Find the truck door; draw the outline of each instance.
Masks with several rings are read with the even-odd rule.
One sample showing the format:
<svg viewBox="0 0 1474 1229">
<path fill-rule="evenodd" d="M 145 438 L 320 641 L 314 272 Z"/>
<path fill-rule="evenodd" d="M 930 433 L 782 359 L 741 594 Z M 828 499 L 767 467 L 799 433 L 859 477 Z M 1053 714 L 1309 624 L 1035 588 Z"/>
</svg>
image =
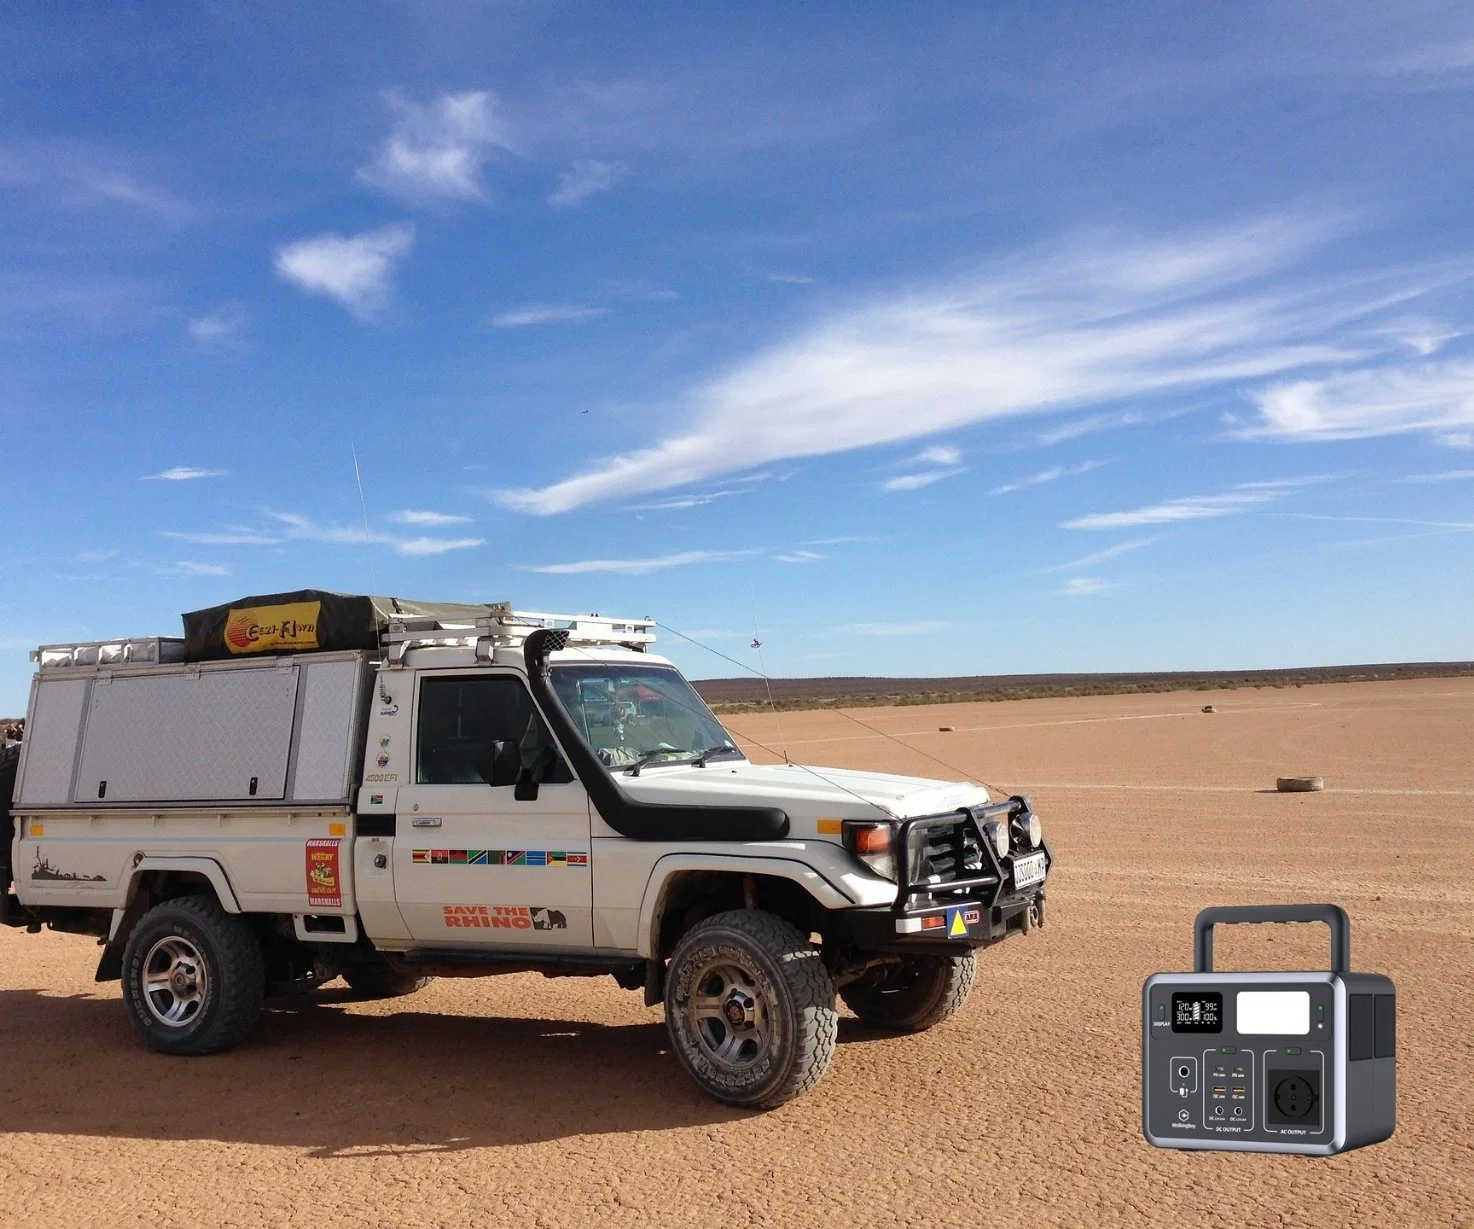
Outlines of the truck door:
<svg viewBox="0 0 1474 1229">
<path fill-rule="evenodd" d="M 520 676 L 481 669 L 473 673 L 424 672 L 419 675 L 413 731 L 414 759 L 407 786 L 398 791 L 394 860 L 395 894 L 403 919 L 417 944 L 438 947 L 492 947 L 587 948 L 593 945 L 589 799 L 559 754 Z"/>
</svg>

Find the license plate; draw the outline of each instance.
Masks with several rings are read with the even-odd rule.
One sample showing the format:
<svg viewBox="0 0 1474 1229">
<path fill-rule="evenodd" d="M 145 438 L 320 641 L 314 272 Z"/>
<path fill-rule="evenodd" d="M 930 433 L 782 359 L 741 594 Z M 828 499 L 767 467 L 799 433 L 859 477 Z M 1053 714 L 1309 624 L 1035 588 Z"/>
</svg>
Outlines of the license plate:
<svg viewBox="0 0 1474 1229">
<path fill-rule="evenodd" d="M 1046 876 L 1046 854 L 1042 851 L 1014 858 L 1013 865 L 1013 878 L 1015 890 L 1020 890 L 1043 881 Z"/>
</svg>

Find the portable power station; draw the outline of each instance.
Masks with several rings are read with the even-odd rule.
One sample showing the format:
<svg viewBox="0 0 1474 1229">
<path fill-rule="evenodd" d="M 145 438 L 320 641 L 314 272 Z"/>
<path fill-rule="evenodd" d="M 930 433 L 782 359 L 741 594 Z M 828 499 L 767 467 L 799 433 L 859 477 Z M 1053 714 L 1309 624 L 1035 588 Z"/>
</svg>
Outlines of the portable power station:
<svg viewBox="0 0 1474 1229">
<path fill-rule="evenodd" d="M 1158 973 L 1148 977 L 1143 990 L 1143 1130 L 1148 1141 L 1158 1147 L 1330 1155 L 1385 1140 L 1395 1131 L 1395 988 L 1389 977 L 1349 971 L 1351 926 L 1344 910 L 1331 904 L 1205 908 L 1195 921 L 1195 972 Z M 1330 972 L 1214 972 L 1213 963 L 1214 924 L 1325 922 L 1332 932 Z"/>
</svg>

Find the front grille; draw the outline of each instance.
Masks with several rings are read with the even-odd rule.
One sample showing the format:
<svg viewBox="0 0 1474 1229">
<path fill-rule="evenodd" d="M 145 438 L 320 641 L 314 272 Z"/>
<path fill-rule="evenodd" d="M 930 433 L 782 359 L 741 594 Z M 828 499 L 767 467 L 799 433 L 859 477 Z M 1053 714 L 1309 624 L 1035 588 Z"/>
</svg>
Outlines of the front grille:
<svg viewBox="0 0 1474 1229">
<path fill-rule="evenodd" d="M 971 821 L 963 821 L 944 827 L 934 828 L 926 833 L 914 879 L 919 883 L 946 884 L 961 879 L 975 878 L 984 871 L 986 861 L 981 839 Z"/>
</svg>

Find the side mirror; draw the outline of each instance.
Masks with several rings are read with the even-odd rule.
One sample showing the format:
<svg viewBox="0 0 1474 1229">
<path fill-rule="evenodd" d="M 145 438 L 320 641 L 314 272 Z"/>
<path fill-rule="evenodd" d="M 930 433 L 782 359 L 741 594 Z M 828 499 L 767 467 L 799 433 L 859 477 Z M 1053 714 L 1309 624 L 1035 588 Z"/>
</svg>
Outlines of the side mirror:
<svg viewBox="0 0 1474 1229">
<path fill-rule="evenodd" d="M 521 756 L 519 744 L 512 740 L 493 740 L 491 744 L 491 778 L 488 784 L 495 787 L 517 784 L 521 774 Z"/>
</svg>

